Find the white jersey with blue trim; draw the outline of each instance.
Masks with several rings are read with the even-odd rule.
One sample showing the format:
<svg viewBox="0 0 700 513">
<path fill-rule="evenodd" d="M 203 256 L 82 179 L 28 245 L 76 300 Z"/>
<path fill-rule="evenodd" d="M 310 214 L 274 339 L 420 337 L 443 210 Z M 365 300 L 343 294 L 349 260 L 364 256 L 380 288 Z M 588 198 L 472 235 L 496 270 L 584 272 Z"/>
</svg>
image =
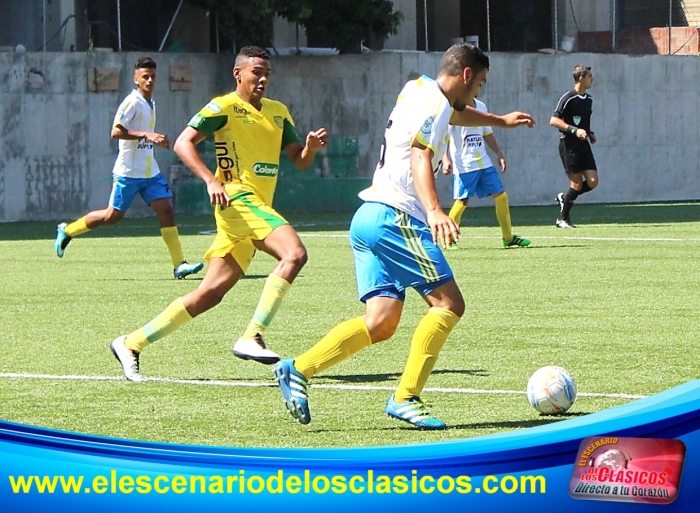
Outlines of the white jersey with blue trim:
<svg viewBox="0 0 700 513">
<path fill-rule="evenodd" d="M 153 142 L 145 139 L 135 140 L 127 140 L 119 139 L 119 152 L 113 168 L 114 175 L 132 178 L 149 178 L 157 176 L 160 172 L 157 162 L 154 158 Z M 143 132 L 155 132 L 156 114 L 155 101 L 148 101 L 136 88 L 121 103 L 114 118 L 113 127 L 119 125 L 128 130 Z"/>
<path fill-rule="evenodd" d="M 427 213 L 415 190 L 410 162 L 411 146 L 414 140 L 433 151 L 431 166 L 435 171 L 447 148 L 449 121 L 453 111 L 439 84 L 433 79 L 424 75 L 419 78 L 408 82 L 398 96 L 396 104 L 391 113 L 386 127 L 379 160 L 374 173 L 371 187 L 359 192 L 361 200 L 383 203 L 398 209 L 426 223 Z"/>
<path fill-rule="evenodd" d="M 487 152 L 484 137 L 493 133 L 492 128 L 488 126 L 474 127 L 450 126 L 450 134 L 449 153 L 453 171 L 455 175 L 483 170 L 493 166 L 491 159 Z M 486 105 L 478 99 L 474 99 L 474 109 L 484 112 L 488 112 Z"/>
</svg>

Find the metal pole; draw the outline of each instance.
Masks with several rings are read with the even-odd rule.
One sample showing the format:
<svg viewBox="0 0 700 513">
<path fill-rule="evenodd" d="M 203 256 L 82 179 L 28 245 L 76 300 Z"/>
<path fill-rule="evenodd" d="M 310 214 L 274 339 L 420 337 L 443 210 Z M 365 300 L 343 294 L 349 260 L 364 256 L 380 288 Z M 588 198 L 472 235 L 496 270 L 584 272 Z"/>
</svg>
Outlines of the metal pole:
<svg viewBox="0 0 700 513">
<path fill-rule="evenodd" d="M 559 49 L 558 36 L 558 0 L 553 0 L 554 8 L 553 6 L 554 16 L 554 53 L 558 53 Z"/>
<path fill-rule="evenodd" d="M 118 51 L 121 52 L 122 50 L 122 42 L 121 19 L 121 11 L 120 0 L 117 0 L 117 27 L 118 47 Z"/>
<path fill-rule="evenodd" d="M 423 0 L 424 16 L 424 21 L 425 43 L 425 52 L 429 52 L 428 45 L 428 17 L 427 4 L 427 0 Z"/>
<path fill-rule="evenodd" d="M 486 0 L 486 4 L 487 24 L 487 51 L 491 53 L 491 35 L 490 14 L 490 0 Z"/>
<path fill-rule="evenodd" d="M 173 26 L 176 18 L 182 5 L 184 1 L 185 0 L 180 0 L 180 1 L 174 14 L 169 25 L 164 37 L 159 47 L 159 52 L 161 52 Z"/>
<path fill-rule="evenodd" d="M 46 43 L 47 45 L 46 33 L 47 13 L 46 0 L 44 0 L 43 5 L 43 46 L 42 51 L 46 53 Z"/>
<path fill-rule="evenodd" d="M 616 17 L 616 8 L 617 0 L 612 0 L 611 3 L 611 44 L 612 48 L 611 49 L 614 54 L 616 50 L 616 24 L 617 26 Z"/>
<path fill-rule="evenodd" d="M 668 28 L 669 32 L 668 33 L 668 55 L 671 55 L 672 51 L 671 50 L 672 39 L 671 34 L 672 28 L 673 0 L 669 0 L 669 21 Z"/>
<path fill-rule="evenodd" d="M 215 13 L 215 26 L 216 48 L 216 54 L 220 53 L 220 44 L 219 25 L 218 10 L 216 10 Z"/>
</svg>

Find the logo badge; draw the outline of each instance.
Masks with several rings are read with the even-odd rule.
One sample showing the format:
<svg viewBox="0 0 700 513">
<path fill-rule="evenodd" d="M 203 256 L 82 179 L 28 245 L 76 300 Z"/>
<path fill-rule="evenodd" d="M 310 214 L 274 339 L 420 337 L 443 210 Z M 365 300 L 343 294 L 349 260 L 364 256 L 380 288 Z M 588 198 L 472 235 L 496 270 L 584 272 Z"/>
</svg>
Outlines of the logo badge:
<svg viewBox="0 0 700 513">
<path fill-rule="evenodd" d="M 215 102 L 214 101 L 210 101 L 206 106 L 206 108 L 210 110 L 213 113 L 220 113 L 222 110 L 221 106 Z"/>
<path fill-rule="evenodd" d="M 682 441 L 674 439 L 603 437 L 588 437 L 581 442 L 569 484 L 569 495 L 576 499 L 638 503 L 667 504 L 673 501 L 677 496 L 686 449 Z"/>
<path fill-rule="evenodd" d="M 421 133 L 426 136 L 431 134 L 433 126 L 435 121 L 435 117 L 433 116 L 429 116 L 425 121 L 421 128 Z"/>
<path fill-rule="evenodd" d="M 274 121 L 276 124 L 280 129 L 284 129 L 284 118 L 280 116 L 274 116 Z"/>
<path fill-rule="evenodd" d="M 575 125 L 578 126 L 581 121 L 581 117 L 579 116 L 573 116 L 573 120 Z"/>
<path fill-rule="evenodd" d="M 277 176 L 278 172 L 278 165 L 270 163 L 254 163 L 253 168 L 254 174 L 258 176 L 269 177 L 273 177 Z"/>
</svg>

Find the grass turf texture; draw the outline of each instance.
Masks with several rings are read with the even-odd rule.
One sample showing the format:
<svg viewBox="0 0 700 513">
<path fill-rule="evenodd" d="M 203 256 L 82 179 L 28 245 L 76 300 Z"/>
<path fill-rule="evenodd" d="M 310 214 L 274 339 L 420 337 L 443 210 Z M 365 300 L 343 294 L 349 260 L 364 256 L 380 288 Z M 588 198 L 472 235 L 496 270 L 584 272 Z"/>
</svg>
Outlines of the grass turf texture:
<svg viewBox="0 0 700 513">
<path fill-rule="evenodd" d="M 0 419 L 84 433 L 178 443 L 254 447 L 334 447 L 403 444 L 464 438 L 535 426 L 620 405 L 632 399 L 580 396 L 569 413 L 560 417 L 540 416 L 528 403 L 524 391 L 529 375 L 543 365 L 562 365 L 578 379 L 579 393 L 651 395 L 696 378 L 697 318 L 696 293 L 699 287 L 700 204 L 681 204 L 576 206 L 576 230 L 555 229 L 556 207 L 512 208 L 515 233 L 533 239 L 531 248 L 503 250 L 493 208 L 470 209 L 465 213 L 459 250 L 446 253 L 467 301 L 467 313 L 446 343 L 429 383 L 428 388 L 522 391 L 518 394 L 461 393 L 456 391 L 426 391 L 422 397 L 451 428 L 443 432 L 421 432 L 384 416 L 383 407 L 404 365 L 412 332 L 426 308 L 418 295 L 409 292 L 402 321 L 393 339 L 370 348 L 313 379 L 310 397 L 313 421 L 308 427 L 296 424 L 284 409 L 269 367 L 233 358 L 230 347 L 248 323 L 274 259 L 259 253 L 246 276 L 219 305 L 171 336 L 150 346 L 142 356 L 142 371 L 147 377 L 198 380 L 197 384 L 159 382 L 127 383 L 107 346 L 113 338 L 143 325 L 174 299 L 196 287 L 202 275 L 181 282 L 173 279 L 168 255 L 154 218 L 130 219 L 75 239 L 61 261 L 53 254 L 54 223 L 17 223 L 0 225 L 0 260 L 4 268 L 0 304 Z M 364 312 L 356 297 L 352 257 L 346 236 L 350 214 L 290 216 L 309 251 L 309 260 L 266 335 L 269 345 L 287 358 L 302 352 L 339 322 Z M 214 229 L 212 217 L 178 218 L 186 258 L 196 262 L 214 237 L 198 232 Z M 11 374 L 73 376 L 114 379 L 68 380 L 7 377 Z M 261 386 L 225 386 L 240 382 Z"/>
</svg>

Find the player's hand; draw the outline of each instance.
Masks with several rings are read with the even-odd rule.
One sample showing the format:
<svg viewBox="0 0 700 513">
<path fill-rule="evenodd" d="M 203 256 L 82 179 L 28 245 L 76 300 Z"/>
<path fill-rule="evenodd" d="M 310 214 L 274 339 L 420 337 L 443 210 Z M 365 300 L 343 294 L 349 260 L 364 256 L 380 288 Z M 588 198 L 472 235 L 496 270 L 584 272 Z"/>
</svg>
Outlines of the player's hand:
<svg viewBox="0 0 700 513">
<path fill-rule="evenodd" d="M 443 159 L 442 162 L 442 170 L 443 174 L 448 175 L 452 173 L 452 163 L 451 161 L 447 159 Z"/>
<path fill-rule="evenodd" d="M 308 132 L 306 139 L 306 145 L 311 152 L 317 152 L 324 148 L 327 144 L 328 134 L 325 128 L 320 128 L 319 130 Z"/>
<path fill-rule="evenodd" d="M 459 241 L 460 228 L 453 219 L 446 215 L 440 208 L 436 210 L 428 212 L 427 221 L 433 237 L 433 242 L 443 248 L 446 248 Z"/>
<path fill-rule="evenodd" d="M 505 172 L 507 168 L 507 162 L 503 154 L 499 154 L 498 156 L 497 154 L 498 161 L 501 169 L 501 173 L 505 173 Z"/>
<path fill-rule="evenodd" d="M 533 117 L 529 114 L 517 111 L 516 111 L 500 116 L 505 123 L 504 128 L 515 128 L 521 126 L 526 126 L 530 128 L 534 127 L 536 123 Z"/>
<path fill-rule="evenodd" d="M 145 139 L 152 141 L 155 145 L 166 149 L 170 149 L 170 144 L 167 135 L 160 134 L 156 133 L 147 133 Z"/>
<path fill-rule="evenodd" d="M 577 137 L 582 140 L 586 140 L 589 136 L 586 130 L 580 128 L 576 130 L 576 137 Z"/>
<path fill-rule="evenodd" d="M 210 202 L 212 206 L 220 205 L 223 206 L 231 206 L 231 200 L 229 196 L 226 192 L 223 186 L 216 180 L 212 180 L 211 182 L 207 183 L 207 192 L 210 198 Z"/>
</svg>

